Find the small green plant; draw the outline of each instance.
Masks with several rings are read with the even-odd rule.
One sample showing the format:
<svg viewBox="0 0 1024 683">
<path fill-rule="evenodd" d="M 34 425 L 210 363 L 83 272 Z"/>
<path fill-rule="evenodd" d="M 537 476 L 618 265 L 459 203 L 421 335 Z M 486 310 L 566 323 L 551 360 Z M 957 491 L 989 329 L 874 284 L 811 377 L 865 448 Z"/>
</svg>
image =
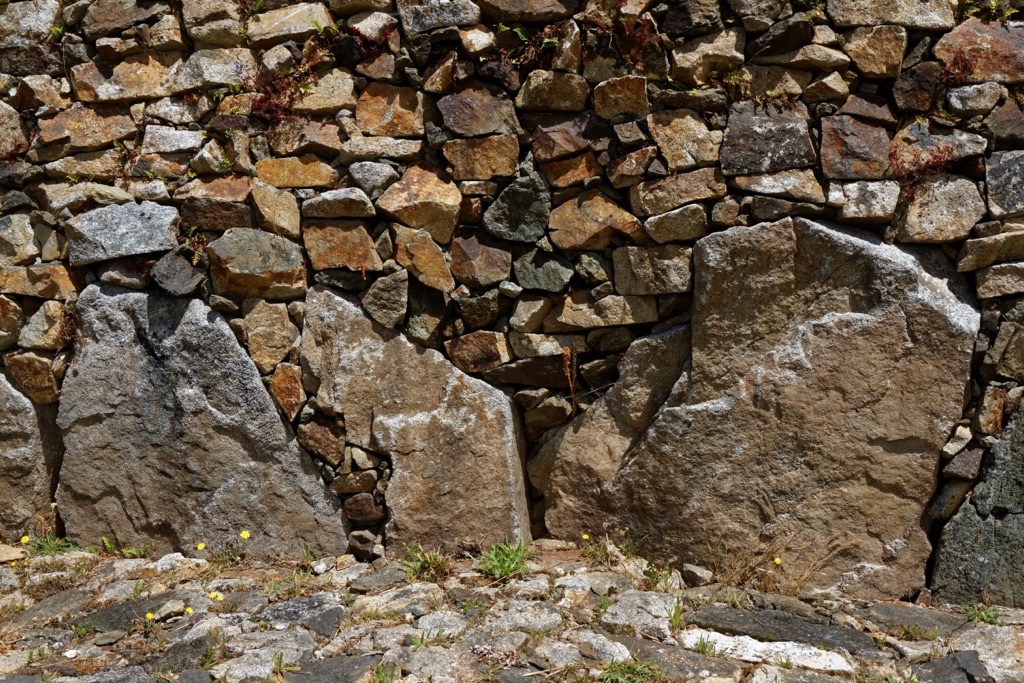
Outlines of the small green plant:
<svg viewBox="0 0 1024 683">
<path fill-rule="evenodd" d="M 685 622 L 685 602 L 681 597 L 677 596 L 672 609 L 669 615 L 670 625 L 673 631 L 677 631 L 682 628 Z"/>
<path fill-rule="evenodd" d="M 56 41 L 61 41 L 65 35 L 66 31 L 65 27 L 62 25 L 55 25 L 50 27 L 51 37 Z"/>
<path fill-rule="evenodd" d="M 787 669 L 792 669 L 794 665 L 790 658 L 787 658 L 780 660 L 774 662 L 774 665 L 780 668 Z"/>
<path fill-rule="evenodd" d="M 44 536 L 36 538 L 30 540 L 28 545 L 30 550 L 33 555 L 39 555 L 52 556 L 67 552 L 79 550 L 69 539 L 57 537 L 52 530 L 47 532 Z"/>
<path fill-rule="evenodd" d="M 662 683 L 668 680 L 657 666 L 633 661 L 611 663 L 603 667 L 597 678 L 598 683 Z"/>
<path fill-rule="evenodd" d="M 671 568 L 656 562 L 649 562 L 643 571 L 649 590 L 665 592 L 671 591 L 673 586 Z"/>
<path fill-rule="evenodd" d="M 611 598 L 605 595 L 599 595 L 597 598 L 597 606 L 595 609 L 595 615 L 599 618 L 616 602 Z"/>
<path fill-rule="evenodd" d="M 394 683 L 397 679 L 398 675 L 397 668 L 392 664 L 386 664 L 382 662 L 375 667 L 371 675 L 371 683 Z"/>
<path fill-rule="evenodd" d="M 130 598 L 133 602 L 139 600 L 145 588 L 145 581 L 139 580 L 133 584 L 132 589 L 132 594 Z"/>
<path fill-rule="evenodd" d="M 496 580 L 502 580 L 523 573 L 526 569 L 526 561 L 532 557 L 532 553 L 524 541 L 520 540 L 514 545 L 508 542 L 496 543 L 482 555 L 478 567 L 480 572 Z"/>
<path fill-rule="evenodd" d="M 222 155 L 219 160 L 219 167 L 222 172 L 229 173 L 233 172 L 233 164 L 231 160 L 226 156 Z"/>
<path fill-rule="evenodd" d="M 182 234 L 178 235 L 178 240 L 191 255 L 191 262 L 193 267 L 198 266 L 208 245 L 208 240 L 196 225 L 183 229 Z M 237 561 L 243 557 L 230 543 L 226 548 L 215 554 L 212 559 L 213 563 L 226 564 Z M 222 167 L 224 159 L 222 156 Z"/>
<path fill-rule="evenodd" d="M 703 635 L 701 635 L 698 640 L 694 649 L 697 653 L 707 657 L 720 658 L 725 656 L 725 650 L 717 648 L 713 640 L 710 639 Z"/>
<path fill-rule="evenodd" d="M 964 612 L 967 617 L 975 621 L 992 625 L 999 625 L 999 620 L 1000 614 L 997 608 L 993 606 L 986 606 L 982 604 L 964 606 Z"/>
<path fill-rule="evenodd" d="M 74 625 L 73 627 L 76 637 L 80 638 L 84 638 L 97 631 L 96 630 L 89 620 L 82 623 Z"/>
<path fill-rule="evenodd" d="M 285 673 L 295 673 L 301 671 L 300 667 L 283 663 L 283 652 L 277 652 L 272 657 L 273 673 L 278 676 L 281 676 Z"/>
<path fill-rule="evenodd" d="M 437 552 L 430 552 L 418 547 L 411 547 L 407 546 L 405 550 L 405 557 L 402 562 L 410 581 L 424 581 L 432 583 L 440 583 L 451 574 L 451 564 L 447 557 Z"/>
</svg>

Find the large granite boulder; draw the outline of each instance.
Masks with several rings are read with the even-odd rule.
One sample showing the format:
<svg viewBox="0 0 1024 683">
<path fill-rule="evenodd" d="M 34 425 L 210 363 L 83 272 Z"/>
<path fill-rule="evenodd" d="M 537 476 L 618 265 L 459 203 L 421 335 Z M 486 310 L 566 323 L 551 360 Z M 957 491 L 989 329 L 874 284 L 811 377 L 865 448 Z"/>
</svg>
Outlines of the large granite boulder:
<svg viewBox="0 0 1024 683">
<path fill-rule="evenodd" d="M 307 388 L 315 387 L 318 406 L 344 418 L 349 443 L 388 456 L 393 472 L 385 495 L 390 516 L 386 529 L 387 544 L 400 549 L 405 544 L 453 550 L 460 547 L 488 545 L 504 539 L 531 538 L 522 468 L 523 445 L 511 401 L 499 390 L 461 372 L 437 351 L 416 346 L 400 335 L 369 320 L 355 300 L 316 286 L 307 293 L 301 355 Z"/>
<path fill-rule="evenodd" d="M 51 518 L 52 487 L 55 475 L 60 466 L 61 448 L 60 439 L 54 427 L 55 411 L 51 406 L 36 406 L 12 385 L 4 374 L 0 374 L 0 501 L 0 529 L 18 533 L 28 529 L 38 515 L 48 522 Z"/>
<path fill-rule="evenodd" d="M 639 420 L 602 418 L 622 410 L 623 393 L 643 386 L 631 370 L 604 397 L 544 446 L 530 468 L 532 482 L 546 494 L 546 526 L 556 536 L 573 539 L 606 525 L 645 540 L 645 552 L 663 560 L 701 564 L 746 563 L 767 552 L 780 556 L 779 583 L 784 587 L 839 591 L 866 598 L 901 597 L 923 586 L 931 547 L 921 520 L 935 488 L 941 448 L 960 416 L 979 313 L 966 301 L 962 281 L 945 258 L 885 245 L 872 236 L 827 227 L 802 219 L 735 228 L 701 239 L 694 249 L 695 277 L 692 329 L 648 362 L 679 378 L 669 392 L 660 387 L 643 401 Z"/>
<path fill-rule="evenodd" d="M 213 551 L 238 538 L 241 529 L 251 530 L 245 551 L 254 556 L 302 556 L 303 545 L 332 554 L 346 551 L 346 533 L 338 503 L 324 488 L 311 461 L 279 417 L 254 365 L 224 319 L 197 299 L 183 299 L 92 284 L 78 299 L 80 341 L 63 385 L 57 422 L 67 446 L 56 497 L 70 538 L 81 544 L 95 543 L 104 535 L 124 546 L 149 546 L 158 553 L 192 548 L 202 541 Z"/>
<path fill-rule="evenodd" d="M 932 583 L 937 597 L 944 602 L 959 603 L 973 603 L 986 599 L 998 604 L 1014 607 L 1024 607 L 1024 583 L 1020 580 L 1024 570 L 1024 412 L 1018 407 L 1002 437 L 991 449 L 984 461 L 981 481 L 975 487 L 970 499 L 944 527 L 937 551 Z"/>
</svg>

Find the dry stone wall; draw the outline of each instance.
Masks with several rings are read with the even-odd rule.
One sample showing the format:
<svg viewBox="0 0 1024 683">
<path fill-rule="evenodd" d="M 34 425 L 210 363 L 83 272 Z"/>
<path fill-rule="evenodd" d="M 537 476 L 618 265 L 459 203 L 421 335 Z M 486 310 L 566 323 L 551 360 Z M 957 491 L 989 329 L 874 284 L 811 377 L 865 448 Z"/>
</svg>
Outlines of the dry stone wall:
<svg viewBox="0 0 1024 683">
<path fill-rule="evenodd" d="M 290 4 L 279 0 L 24 0 L 0 4 L 0 523 L 11 534 L 43 522 L 64 526 L 74 540 L 181 550 L 200 540 L 227 543 L 241 527 L 261 526 L 256 555 L 297 554 L 303 545 L 373 559 L 409 543 L 452 550 L 512 538 L 607 533 L 641 539 L 658 560 L 716 567 L 780 555 L 787 588 L 876 597 L 912 596 L 928 585 L 942 599 L 1023 604 L 1018 577 L 1024 566 L 1024 457 L 1018 413 L 1024 368 L 1024 22 L 1015 21 L 1021 0 L 769 0 L 336 0 Z"/>
</svg>

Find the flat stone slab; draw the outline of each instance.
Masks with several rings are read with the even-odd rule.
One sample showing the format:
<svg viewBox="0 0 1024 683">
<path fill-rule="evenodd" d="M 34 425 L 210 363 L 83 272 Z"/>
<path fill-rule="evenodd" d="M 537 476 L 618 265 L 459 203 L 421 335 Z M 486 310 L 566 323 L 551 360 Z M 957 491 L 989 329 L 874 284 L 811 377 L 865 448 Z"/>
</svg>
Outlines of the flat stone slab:
<svg viewBox="0 0 1024 683">
<path fill-rule="evenodd" d="M 132 203 L 102 207 L 77 216 L 68 221 L 68 241 L 69 261 L 72 266 L 84 265 L 121 257 L 170 250 L 177 246 L 179 216 L 177 209 L 147 201 L 138 204 Z"/>
<path fill-rule="evenodd" d="M 776 610 L 757 611 L 727 607 L 712 606 L 699 609 L 686 617 L 687 622 L 708 629 L 752 637 L 764 641 L 791 641 L 832 648 L 842 648 L 856 655 L 875 654 L 879 651 L 873 639 L 863 633 L 850 628 L 828 624 L 825 620 L 815 621 Z"/>
</svg>

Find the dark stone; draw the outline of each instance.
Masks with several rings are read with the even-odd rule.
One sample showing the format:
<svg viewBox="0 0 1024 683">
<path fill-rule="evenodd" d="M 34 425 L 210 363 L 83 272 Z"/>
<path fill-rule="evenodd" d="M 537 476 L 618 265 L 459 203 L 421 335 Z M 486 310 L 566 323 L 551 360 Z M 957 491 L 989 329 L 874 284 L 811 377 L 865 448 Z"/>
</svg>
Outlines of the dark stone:
<svg viewBox="0 0 1024 683">
<path fill-rule="evenodd" d="M 677 35 L 691 36 L 709 33 L 723 28 L 718 0 L 677 0 L 671 4 L 661 23 L 660 30 L 671 36 Z"/>
<path fill-rule="evenodd" d="M 224 600 L 218 602 L 217 607 L 218 611 L 233 613 L 253 613 L 257 612 L 266 606 L 269 602 L 269 598 L 260 591 L 237 591 L 229 593 L 224 596 Z"/>
<path fill-rule="evenodd" d="M 729 659 L 707 657 L 673 645 L 662 644 L 625 635 L 612 635 L 611 639 L 625 645 L 634 659 L 639 662 L 657 666 L 667 677 L 669 681 L 695 681 L 712 677 L 722 680 L 739 680 L 742 675 L 743 667 L 741 662 Z"/>
<path fill-rule="evenodd" d="M 100 632 L 120 630 L 127 631 L 134 626 L 144 622 L 146 612 L 155 612 L 170 600 L 182 600 L 187 605 L 196 597 L 194 593 L 179 591 L 168 591 L 149 598 L 114 604 L 73 620 L 71 625 L 81 625 L 87 622 L 91 624 L 93 628 Z"/>
<path fill-rule="evenodd" d="M 849 180 L 860 179 L 884 179 L 889 173 L 889 155 L 891 147 L 891 139 L 884 127 L 868 124 L 850 116 L 840 115 L 823 118 L 821 122 L 821 165 L 823 174 L 828 178 Z"/>
<path fill-rule="evenodd" d="M 1014 607 L 1024 607 L 1024 585 L 1019 578 L 1024 572 L 1024 514 L 1008 514 L 1000 519 L 993 515 L 982 517 L 972 503 L 965 503 L 951 521 L 944 526 L 936 555 L 936 562 L 931 584 L 937 598 L 945 602 L 965 604 L 979 602 L 983 596 L 998 604 Z"/>
<path fill-rule="evenodd" d="M 160 258 L 150 271 L 150 275 L 159 286 L 169 293 L 175 296 L 187 296 L 192 294 L 200 287 L 207 277 L 208 260 L 206 254 L 201 251 L 197 254 L 183 244 Z"/>
<path fill-rule="evenodd" d="M 919 629 L 925 633 L 937 633 L 939 637 L 946 637 L 970 622 L 964 615 L 950 612 L 944 612 L 904 603 L 890 603 L 880 602 L 858 611 L 857 616 L 864 618 L 879 626 L 892 631 L 898 630 L 901 626 Z"/>
<path fill-rule="evenodd" d="M 41 626 L 52 621 L 80 612 L 91 599 L 91 595 L 87 591 L 77 590 L 68 590 L 55 594 L 40 601 L 23 611 L 8 619 L 6 623 L 13 629 L 22 629 Z M 96 628 L 101 631 L 106 629 Z"/>
<path fill-rule="evenodd" d="M 756 195 L 752 198 L 750 209 L 751 218 L 757 222 L 778 220 L 790 216 L 802 216 L 810 218 L 825 218 L 831 216 L 828 207 L 809 203 L 793 202 L 779 198 Z"/>
<path fill-rule="evenodd" d="M 755 611 L 728 607 L 711 606 L 703 608 L 687 616 L 687 622 L 707 629 L 752 637 L 764 641 L 792 641 L 833 648 L 842 648 L 856 655 L 872 655 L 878 652 L 875 642 L 867 635 L 848 627 L 828 624 L 824 619 L 817 621 L 797 616 L 778 610 Z"/>
<path fill-rule="evenodd" d="M 189 669 L 178 674 L 178 683 L 211 683 L 212 680 L 208 672 L 202 669 Z"/>
<path fill-rule="evenodd" d="M 374 669 L 380 662 L 379 656 L 367 656 L 357 657 L 337 656 L 330 659 L 302 661 L 298 672 L 284 672 L 283 677 L 284 683 L 362 683 L 369 680 Z"/>
<path fill-rule="evenodd" d="M 574 274 L 573 264 L 563 257 L 545 252 L 537 248 L 527 252 L 515 260 L 514 265 L 515 276 L 519 284 L 524 288 L 554 292 L 563 292 Z"/>
<path fill-rule="evenodd" d="M 455 236 L 451 244 L 451 257 L 450 270 L 456 280 L 471 287 L 488 287 L 507 279 L 511 271 L 512 257 L 505 243 L 499 242 L 482 232 Z"/>
<path fill-rule="evenodd" d="M 764 106 L 752 101 L 743 101 L 732 104 L 721 149 L 721 166 L 723 175 L 738 175 L 756 173 L 765 173 L 809 166 L 817 161 L 808 126 L 808 111 L 801 102 L 788 107 L 770 105 Z"/>
<path fill-rule="evenodd" d="M 990 210 L 994 218 L 1008 218 L 1024 215 L 1024 151 L 994 152 L 986 162 L 986 177 Z"/>
<path fill-rule="evenodd" d="M 408 574 L 403 564 L 397 562 L 388 565 L 379 571 L 358 578 L 350 584 L 350 590 L 355 593 L 363 594 L 381 590 L 408 583 Z"/>
<path fill-rule="evenodd" d="M 339 624 L 345 613 L 344 608 L 338 604 L 337 599 L 329 593 L 320 593 L 299 597 L 266 607 L 256 617 L 278 628 L 299 625 L 327 638 L 331 638 L 337 633 Z"/>
<path fill-rule="evenodd" d="M 359 493 L 345 500 L 342 508 L 345 515 L 349 520 L 359 524 L 372 524 L 384 521 L 387 513 L 382 505 L 372 493 Z"/>
<path fill-rule="evenodd" d="M 207 633 L 197 638 L 173 642 L 162 651 L 142 662 L 143 668 L 150 673 L 159 671 L 172 672 L 200 669 L 209 650 L 218 644 L 216 636 Z"/>
<path fill-rule="evenodd" d="M 961 651 L 921 664 L 912 667 L 913 672 L 916 676 L 919 683 L 996 683 L 996 679 L 990 675 L 976 651 Z"/>
<path fill-rule="evenodd" d="M 534 242 L 545 234 L 551 210 L 551 195 L 543 178 L 535 171 L 526 176 L 517 178 L 502 191 L 494 202 L 485 212 L 483 218 L 483 227 L 489 232 L 497 237 L 513 241 L 526 242 Z"/>
<path fill-rule="evenodd" d="M 201 301 L 90 285 L 78 299 L 77 310 L 81 317 L 77 351 L 63 382 L 58 418 L 66 449 L 56 495 L 69 537 L 82 545 L 106 535 L 122 546 L 148 546 L 160 554 L 193 547 L 201 540 L 214 548 L 238 537 L 239 530 L 259 521 L 259 529 L 245 545 L 249 557 L 289 557 L 301 552 L 303 542 L 324 553 L 343 554 L 346 529 L 338 513 L 339 503 L 325 490 L 312 460 L 300 450 L 289 427 L 282 422 L 256 368 L 227 323 Z M 104 631 L 125 627 L 119 622 L 103 626 Z"/>
<path fill-rule="evenodd" d="M 421 345 L 436 348 L 440 343 L 440 332 L 447 318 L 447 307 L 444 295 L 439 291 L 422 285 L 416 280 L 410 280 L 409 285 L 408 315 L 405 327 L 406 335 L 413 341 Z"/>
<path fill-rule="evenodd" d="M 1003 104 L 996 106 L 983 122 L 995 138 L 995 148 L 1003 150 L 1024 147 L 1024 112 L 1013 97 L 1008 97 Z"/>
<path fill-rule="evenodd" d="M 373 281 L 374 274 L 344 269 L 330 269 L 315 272 L 313 280 L 318 284 L 354 292 L 362 291 L 368 288 Z"/>
<path fill-rule="evenodd" d="M 973 480 L 978 475 L 984 452 L 983 450 L 976 448 L 965 450 L 958 454 L 943 468 L 943 476 L 969 480 Z"/>
<path fill-rule="evenodd" d="M 519 360 L 484 372 L 482 377 L 491 384 L 512 384 L 541 387 L 558 388 L 569 388 L 569 383 L 565 373 L 562 357 L 539 357 Z"/>
<path fill-rule="evenodd" d="M 805 13 L 799 13 L 775 23 L 763 34 L 748 44 L 746 54 L 752 57 L 764 57 L 785 54 L 796 50 L 810 43 L 813 37 L 813 23 Z"/>
<path fill-rule="evenodd" d="M 851 95 L 839 110 L 837 114 L 849 115 L 889 125 L 895 125 L 897 120 L 888 101 L 880 97 L 868 95 Z"/>
<path fill-rule="evenodd" d="M 467 331 L 491 327 L 507 306 L 508 299 L 500 295 L 497 289 L 493 289 L 480 296 L 474 297 L 469 297 L 459 300 L 459 313 L 466 326 Z"/>
<path fill-rule="evenodd" d="M 230 228 L 252 228 L 252 213 L 250 208 L 247 204 L 237 203 L 215 198 L 187 198 L 182 204 L 180 211 L 182 225 L 199 230 L 205 230 L 221 232 Z"/>
<path fill-rule="evenodd" d="M 403 269 L 396 272 L 380 278 L 374 282 L 361 298 L 362 306 L 372 318 L 382 325 L 392 329 L 396 328 L 404 322 L 408 305 L 409 272 Z"/>
<path fill-rule="evenodd" d="M 477 0 L 485 18 L 498 22 L 550 22 L 566 18 L 575 12 L 579 4 L 579 0 Z"/>
<path fill-rule="evenodd" d="M 513 103 L 504 94 L 496 95 L 487 87 L 476 82 L 453 94 L 445 96 L 439 100 L 437 106 L 441 113 L 446 127 L 459 135 L 471 137 L 496 133 L 516 133 L 520 131 Z"/>
<path fill-rule="evenodd" d="M 348 537 L 350 552 L 358 559 L 362 561 L 368 561 L 373 559 L 374 551 L 377 541 L 376 535 L 368 530 L 358 530 L 350 533 Z"/>
<path fill-rule="evenodd" d="M 571 156 L 590 148 L 590 137 L 589 132 L 591 120 L 586 112 L 573 115 L 557 114 L 538 114 L 524 116 L 523 123 L 529 132 L 535 160 L 539 162 L 551 161 Z"/>
<path fill-rule="evenodd" d="M 902 111 L 926 112 L 931 110 L 935 103 L 936 92 L 942 84 L 942 66 L 936 62 L 923 62 L 911 69 L 904 71 L 895 81 L 892 88 L 893 98 L 898 108 Z"/>
</svg>

